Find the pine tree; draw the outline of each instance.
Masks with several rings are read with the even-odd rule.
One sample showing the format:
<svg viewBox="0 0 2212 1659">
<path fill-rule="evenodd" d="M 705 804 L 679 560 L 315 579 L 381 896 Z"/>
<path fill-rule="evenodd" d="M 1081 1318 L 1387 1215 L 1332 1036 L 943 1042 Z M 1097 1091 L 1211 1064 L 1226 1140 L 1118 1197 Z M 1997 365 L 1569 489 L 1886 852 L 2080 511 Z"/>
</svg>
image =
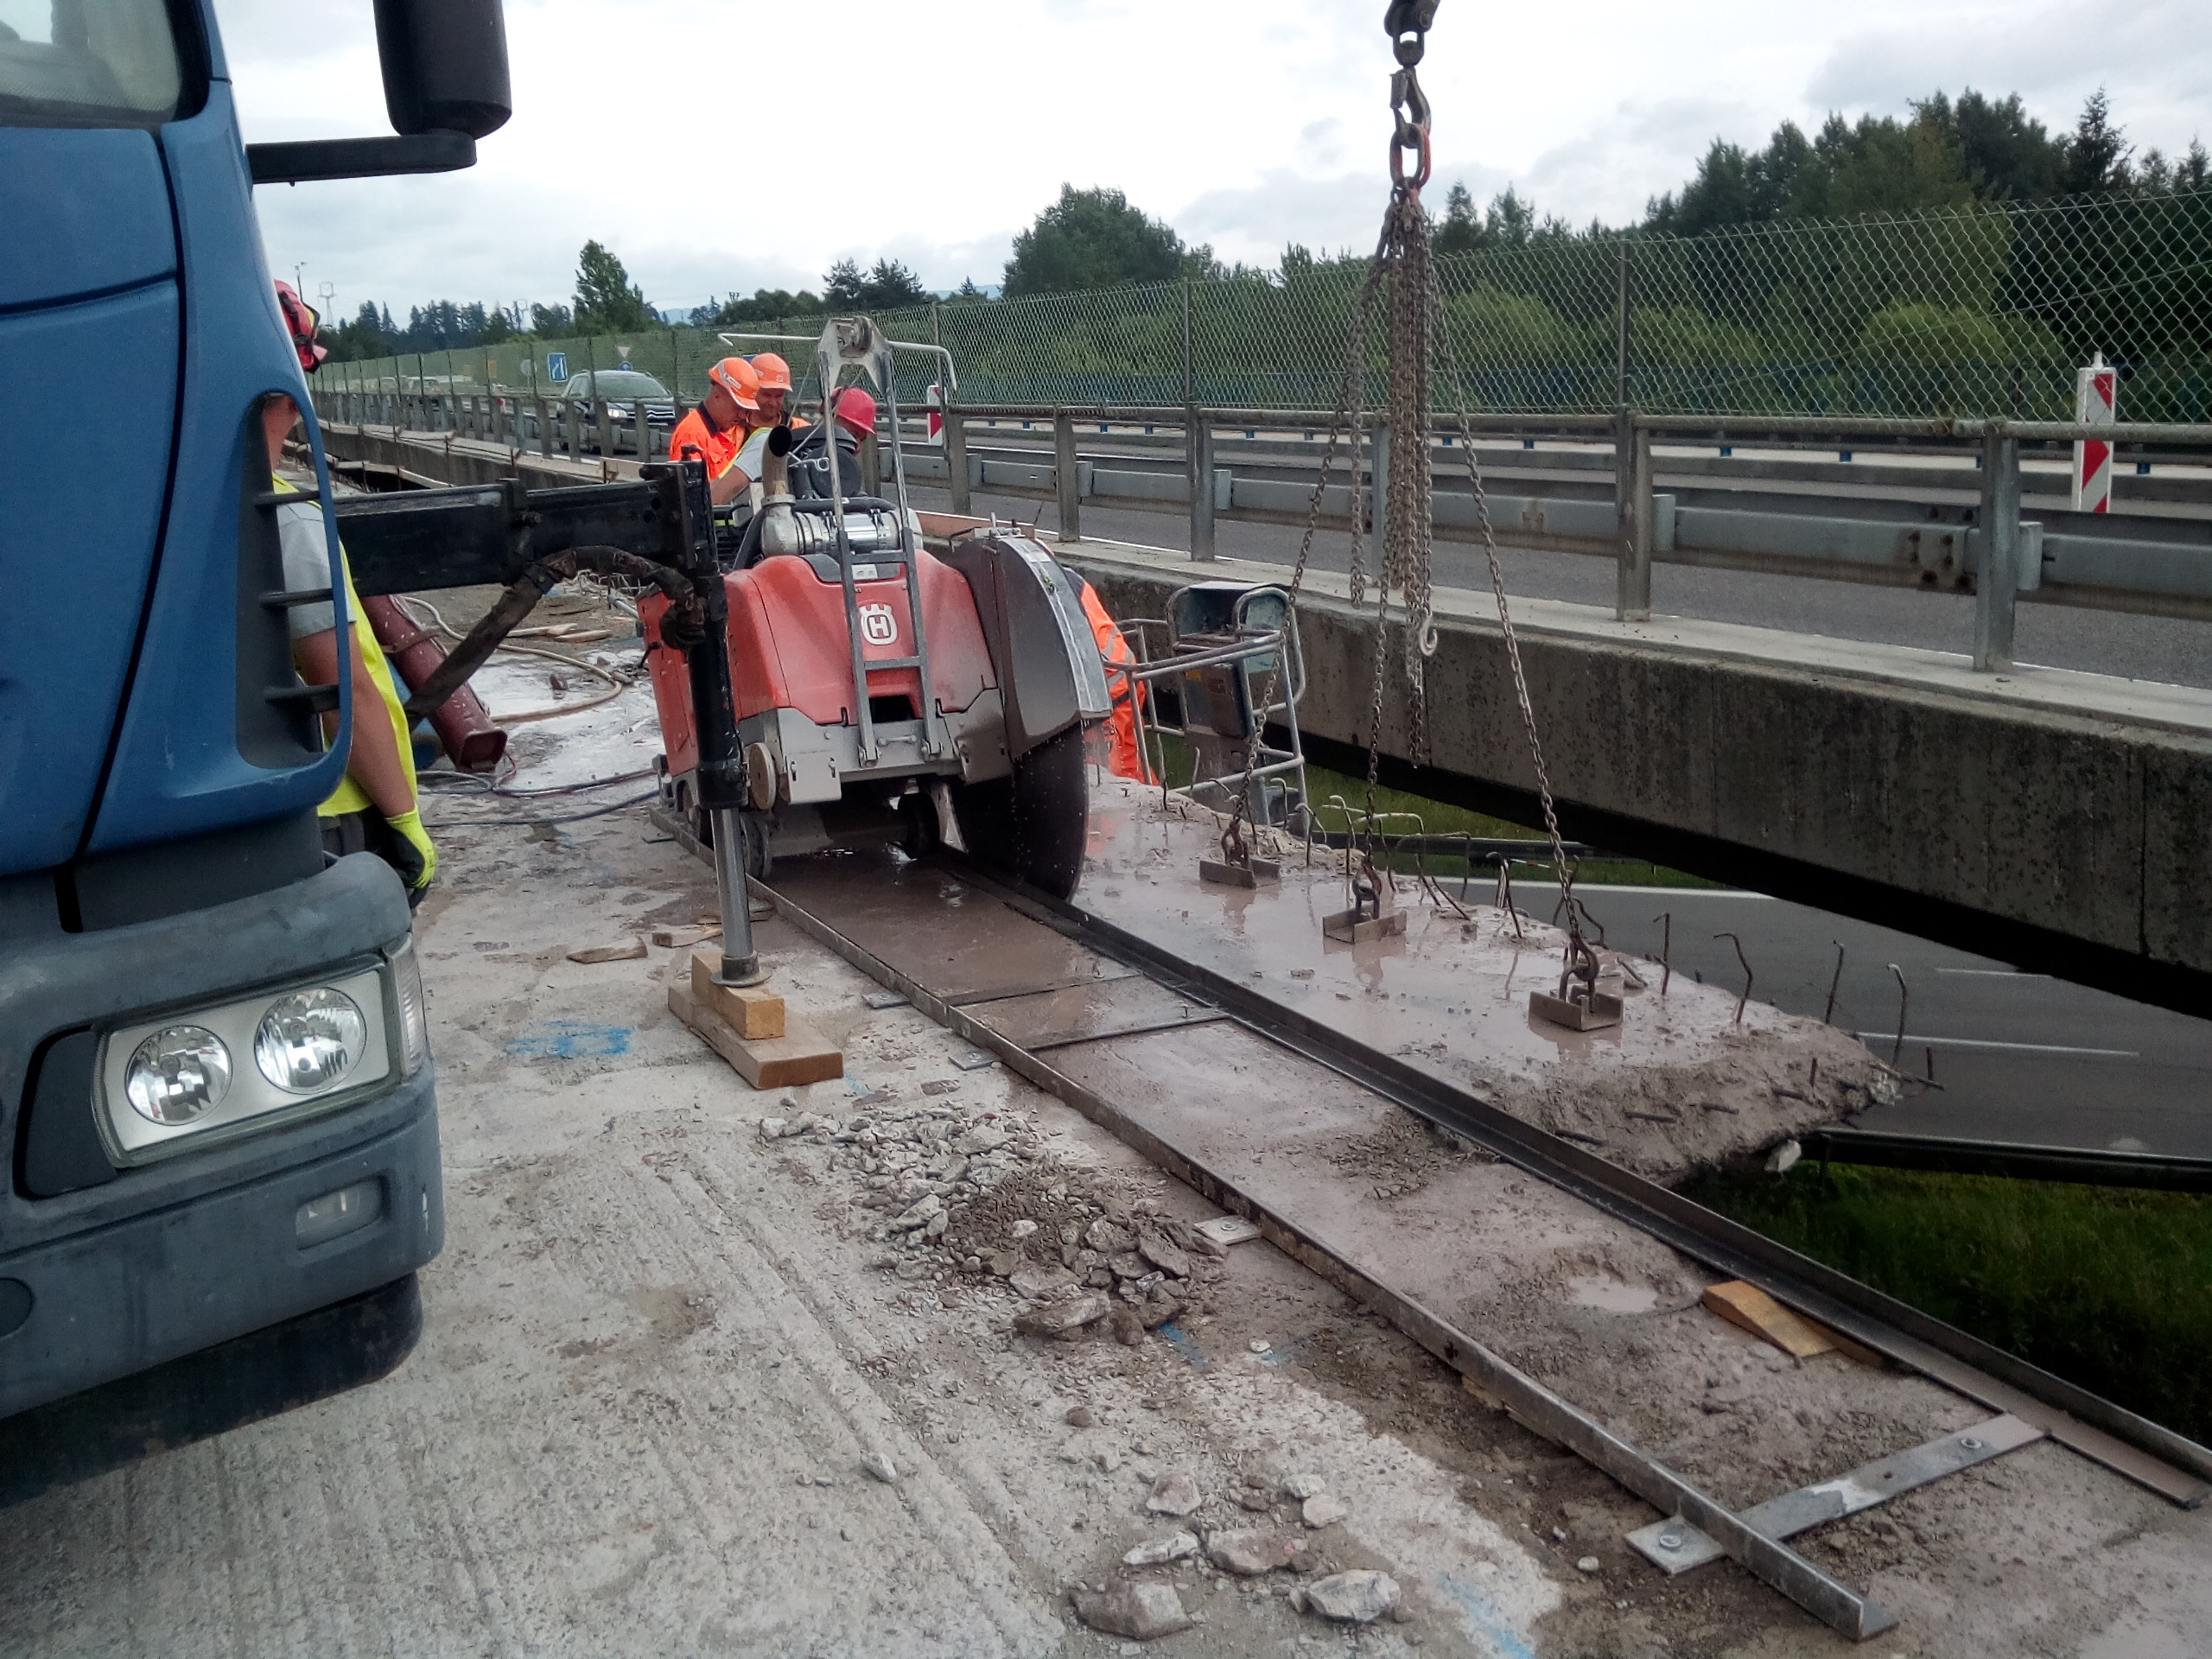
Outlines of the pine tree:
<svg viewBox="0 0 2212 1659">
<path fill-rule="evenodd" d="M 595 240 L 588 240 L 580 251 L 575 299 L 575 323 L 579 332 L 589 334 L 614 333 L 643 328 L 652 321 L 641 289 L 632 284 L 620 257 Z"/>
</svg>

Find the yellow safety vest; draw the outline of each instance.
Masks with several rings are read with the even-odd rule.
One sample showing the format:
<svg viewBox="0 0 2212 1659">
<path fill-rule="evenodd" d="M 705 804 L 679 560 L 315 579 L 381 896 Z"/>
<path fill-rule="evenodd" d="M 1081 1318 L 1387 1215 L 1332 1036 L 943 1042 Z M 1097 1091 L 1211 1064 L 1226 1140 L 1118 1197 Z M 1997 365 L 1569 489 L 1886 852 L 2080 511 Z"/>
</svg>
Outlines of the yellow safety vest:
<svg viewBox="0 0 2212 1659">
<path fill-rule="evenodd" d="M 401 765 L 407 779 L 410 800 L 419 799 L 411 740 L 402 699 L 398 696 L 391 671 L 353 587 L 341 543 L 340 569 L 353 644 L 381 696 L 396 736 Z M 333 817 L 374 809 L 370 796 L 348 771 L 331 795 L 317 808 L 320 817 Z M 295 487 L 281 478 L 273 480 L 278 491 L 291 493 Z M 356 708 L 353 716 L 358 722 L 362 711 Z"/>
</svg>

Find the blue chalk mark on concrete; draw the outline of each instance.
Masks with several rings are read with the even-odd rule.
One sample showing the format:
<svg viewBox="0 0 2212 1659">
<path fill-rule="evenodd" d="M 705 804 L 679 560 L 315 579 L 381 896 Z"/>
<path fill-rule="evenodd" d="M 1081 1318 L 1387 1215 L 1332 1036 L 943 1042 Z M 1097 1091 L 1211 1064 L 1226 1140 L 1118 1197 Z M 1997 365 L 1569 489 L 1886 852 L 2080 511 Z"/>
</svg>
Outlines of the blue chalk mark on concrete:
<svg viewBox="0 0 2212 1659">
<path fill-rule="evenodd" d="M 1156 1328 L 1156 1333 L 1166 1340 L 1180 1358 L 1197 1368 L 1206 1368 L 1208 1362 L 1193 1338 L 1171 1320 Z"/>
<path fill-rule="evenodd" d="M 507 1046 L 507 1052 L 519 1056 L 559 1058 L 580 1058 L 623 1055 L 629 1051 L 632 1028 L 567 1020 L 544 1021 L 543 1029 L 514 1038 Z"/>
<path fill-rule="evenodd" d="M 1535 1650 L 1526 1637 L 1514 1629 L 1475 1587 L 1455 1577 L 1446 1575 L 1440 1580 L 1440 1586 L 1461 1611 L 1471 1632 L 1489 1643 L 1498 1659 L 1535 1659 Z"/>
</svg>

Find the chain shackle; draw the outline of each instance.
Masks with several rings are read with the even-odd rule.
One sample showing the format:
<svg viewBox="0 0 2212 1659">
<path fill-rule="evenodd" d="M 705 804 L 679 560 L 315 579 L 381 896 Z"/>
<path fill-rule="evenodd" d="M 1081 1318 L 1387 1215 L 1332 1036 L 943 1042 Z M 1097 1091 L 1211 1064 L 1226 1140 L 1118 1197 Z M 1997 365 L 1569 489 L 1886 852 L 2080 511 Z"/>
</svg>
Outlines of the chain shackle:
<svg viewBox="0 0 2212 1659">
<path fill-rule="evenodd" d="M 1390 173 L 1394 187 L 1416 194 L 1429 181 L 1433 165 L 1429 104 L 1419 84 L 1415 70 L 1410 65 L 1394 73 L 1391 84 L 1391 104 L 1395 122 L 1389 153 Z M 1410 152 L 1417 157 L 1410 178 L 1407 173 L 1406 156 Z"/>
<path fill-rule="evenodd" d="M 1389 0 L 1384 21 L 1385 32 L 1392 38 L 1395 57 L 1402 67 L 1410 69 L 1421 61 L 1425 51 L 1425 35 L 1432 26 L 1441 0 Z"/>
</svg>

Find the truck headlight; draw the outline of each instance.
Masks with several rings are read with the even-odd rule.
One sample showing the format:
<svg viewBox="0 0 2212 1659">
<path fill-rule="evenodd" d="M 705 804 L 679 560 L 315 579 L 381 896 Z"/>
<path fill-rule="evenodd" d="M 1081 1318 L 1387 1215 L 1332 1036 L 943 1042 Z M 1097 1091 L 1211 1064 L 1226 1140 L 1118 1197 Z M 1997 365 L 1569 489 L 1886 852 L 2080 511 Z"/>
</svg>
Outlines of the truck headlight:
<svg viewBox="0 0 2212 1659">
<path fill-rule="evenodd" d="M 270 1007 L 258 1024 L 254 1040 L 255 1061 L 263 1076 L 277 1087 L 298 1094 L 315 1093 L 342 1078 L 359 1059 L 365 1046 L 366 1024 L 359 1005 L 343 993 L 325 986 L 287 995 Z"/>
<path fill-rule="evenodd" d="M 180 1025 L 164 1028 L 145 1038 L 132 1052 L 127 1065 L 124 1093 L 133 1109 L 149 1122 L 168 1128 L 191 1123 L 220 1103 L 229 1090 L 232 1065 L 228 1049 L 216 1034 L 199 1026 Z"/>
<path fill-rule="evenodd" d="M 336 1108 L 364 1097 L 399 1077 L 410 1045 L 403 1002 L 422 1003 L 411 963 L 371 957 L 336 968 L 313 980 L 111 1028 L 105 1035 L 98 1071 L 99 1123 L 112 1162 L 125 1167 L 239 1135 L 285 1118 Z"/>
</svg>

